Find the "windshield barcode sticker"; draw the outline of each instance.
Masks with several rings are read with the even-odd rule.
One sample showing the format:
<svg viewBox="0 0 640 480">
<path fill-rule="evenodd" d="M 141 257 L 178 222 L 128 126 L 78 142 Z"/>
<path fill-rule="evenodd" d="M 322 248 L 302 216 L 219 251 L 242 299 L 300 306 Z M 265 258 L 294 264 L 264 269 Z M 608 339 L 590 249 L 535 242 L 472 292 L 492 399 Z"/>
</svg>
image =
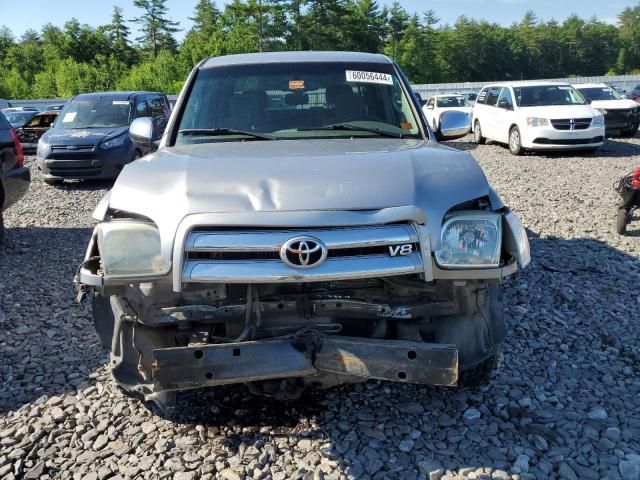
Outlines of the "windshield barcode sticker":
<svg viewBox="0 0 640 480">
<path fill-rule="evenodd" d="M 391 75 L 383 73 L 375 72 L 358 71 L 354 71 L 346 70 L 346 81 L 349 82 L 372 83 L 378 84 L 393 85 L 393 80 Z"/>
</svg>

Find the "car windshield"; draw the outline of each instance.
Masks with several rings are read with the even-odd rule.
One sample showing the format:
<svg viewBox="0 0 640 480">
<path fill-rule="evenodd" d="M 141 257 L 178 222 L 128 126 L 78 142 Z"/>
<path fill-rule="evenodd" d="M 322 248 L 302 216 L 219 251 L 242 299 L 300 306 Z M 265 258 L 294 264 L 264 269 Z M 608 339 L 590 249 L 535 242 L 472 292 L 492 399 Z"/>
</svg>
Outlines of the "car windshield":
<svg viewBox="0 0 640 480">
<path fill-rule="evenodd" d="M 443 97 L 438 97 L 436 101 L 439 108 L 454 108 L 469 107 L 470 105 L 468 101 L 465 97 L 461 96 L 447 96 Z"/>
<path fill-rule="evenodd" d="M 622 99 L 619 93 L 610 87 L 596 87 L 592 88 L 578 88 L 579 92 L 582 94 L 585 99 L 590 99 L 595 101 L 602 100 L 617 100 Z"/>
<path fill-rule="evenodd" d="M 80 99 L 67 103 L 61 112 L 59 117 L 62 121 L 56 122 L 56 127 L 69 128 L 90 128 L 123 127 L 129 125 L 131 112 L 131 103 L 127 100 L 115 100 L 107 98 L 93 98 L 91 99 Z"/>
<path fill-rule="evenodd" d="M 199 72 L 179 123 L 177 143 L 314 138 L 337 138 L 390 136 L 395 137 L 419 137 L 420 131 L 410 103 L 392 66 L 375 63 L 310 62 L 306 63 L 275 63 L 240 65 L 206 68 Z"/>
<path fill-rule="evenodd" d="M 31 119 L 37 112 L 29 111 L 22 112 L 10 112 L 5 114 L 7 120 L 13 125 L 21 125 L 25 123 Z"/>
<path fill-rule="evenodd" d="M 537 86 L 515 87 L 514 89 L 517 105 L 521 107 L 544 106 L 567 105 L 582 105 L 587 104 L 583 98 L 574 88 L 569 85 L 535 85 Z"/>
</svg>

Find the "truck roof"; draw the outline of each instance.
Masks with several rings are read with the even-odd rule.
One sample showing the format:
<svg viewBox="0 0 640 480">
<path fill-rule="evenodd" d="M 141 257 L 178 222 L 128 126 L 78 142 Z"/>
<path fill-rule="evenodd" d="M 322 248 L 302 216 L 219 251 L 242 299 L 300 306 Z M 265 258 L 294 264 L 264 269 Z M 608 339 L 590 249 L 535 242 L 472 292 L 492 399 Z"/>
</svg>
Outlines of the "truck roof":
<svg viewBox="0 0 640 480">
<path fill-rule="evenodd" d="M 130 100 L 134 98 L 139 95 L 146 95 L 155 94 L 158 92 L 142 91 L 114 91 L 112 92 L 96 92 L 80 94 L 72 98 L 70 101 L 77 100 L 87 100 L 96 98 L 106 98 L 114 100 Z"/>
<path fill-rule="evenodd" d="M 321 62 L 342 62 L 392 64 L 392 62 L 387 56 L 380 54 L 353 52 L 327 51 L 297 51 L 295 52 L 271 52 L 242 54 L 222 56 L 211 58 L 205 61 L 201 68 L 208 68 L 222 66 L 275 63 L 298 63 Z"/>
</svg>

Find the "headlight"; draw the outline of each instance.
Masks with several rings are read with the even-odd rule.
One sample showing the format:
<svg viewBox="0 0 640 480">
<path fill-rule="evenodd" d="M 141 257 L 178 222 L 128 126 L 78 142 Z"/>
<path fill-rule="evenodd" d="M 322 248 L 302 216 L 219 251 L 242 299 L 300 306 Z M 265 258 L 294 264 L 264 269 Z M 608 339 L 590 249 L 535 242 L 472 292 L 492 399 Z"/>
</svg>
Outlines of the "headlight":
<svg viewBox="0 0 640 480">
<path fill-rule="evenodd" d="M 41 137 L 38 142 L 37 150 L 36 155 L 39 157 L 44 157 L 45 155 L 46 150 L 48 150 L 49 146 L 47 142 L 42 139 L 42 137 Z"/>
<path fill-rule="evenodd" d="M 502 243 L 502 215 L 495 213 L 469 212 L 458 212 L 447 217 L 442 227 L 441 234 L 441 248 L 435 254 L 437 263 L 442 267 L 455 268 L 486 268 L 499 266 Z"/>
<path fill-rule="evenodd" d="M 160 255 L 161 251 L 160 233 L 157 227 L 151 223 L 127 220 L 117 220 L 108 222 L 100 223 L 97 228 L 97 238 L 101 261 L 101 266 L 105 276 L 127 277 L 164 275 L 170 271 L 170 263 L 162 259 Z"/>
<path fill-rule="evenodd" d="M 103 142 L 100 146 L 103 149 L 111 149 L 123 145 L 127 137 L 125 133 L 114 138 L 112 138 Z"/>
<path fill-rule="evenodd" d="M 603 115 L 599 115 L 592 118 L 592 126 L 595 127 L 604 127 L 604 117 Z"/>
<path fill-rule="evenodd" d="M 527 117 L 527 125 L 533 127 L 539 127 L 548 126 L 549 124 L 549 120 L 545 118 L 531 117 Z"/>
</svg>

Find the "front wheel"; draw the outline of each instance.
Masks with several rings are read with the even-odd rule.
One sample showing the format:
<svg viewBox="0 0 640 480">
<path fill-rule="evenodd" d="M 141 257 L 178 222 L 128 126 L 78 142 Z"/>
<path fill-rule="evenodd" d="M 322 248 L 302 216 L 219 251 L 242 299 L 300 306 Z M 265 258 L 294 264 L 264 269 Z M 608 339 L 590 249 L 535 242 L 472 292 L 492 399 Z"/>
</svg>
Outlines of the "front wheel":
<svg viewBox="0 0 640 480">
<path fill-rule="evenodd" d="M 487 143 L 486 142 L 486 138 L 482 136 L 482 132 L 479 121 L 476 120 L 475 124 L 474 125 L 474 142 L 479 145 Z"/>
<path fill-rule="evenodd" d="M 616 221 L 616 230 L 619 235 L 625 235 L 626 231 L 627 224 L 629 223 L 629 212 L 624 208 L 618 208 L 617 212 Z"/>
<path fill-rule="evenodd" d="M 509 134 L 509 149 L 511 154 L 517 156 L 521 156 L 524 152 L 524 148 L 522 147 L 522 143 L 520 131 L 518 127 L 513 127 Z"/>
</svg>

